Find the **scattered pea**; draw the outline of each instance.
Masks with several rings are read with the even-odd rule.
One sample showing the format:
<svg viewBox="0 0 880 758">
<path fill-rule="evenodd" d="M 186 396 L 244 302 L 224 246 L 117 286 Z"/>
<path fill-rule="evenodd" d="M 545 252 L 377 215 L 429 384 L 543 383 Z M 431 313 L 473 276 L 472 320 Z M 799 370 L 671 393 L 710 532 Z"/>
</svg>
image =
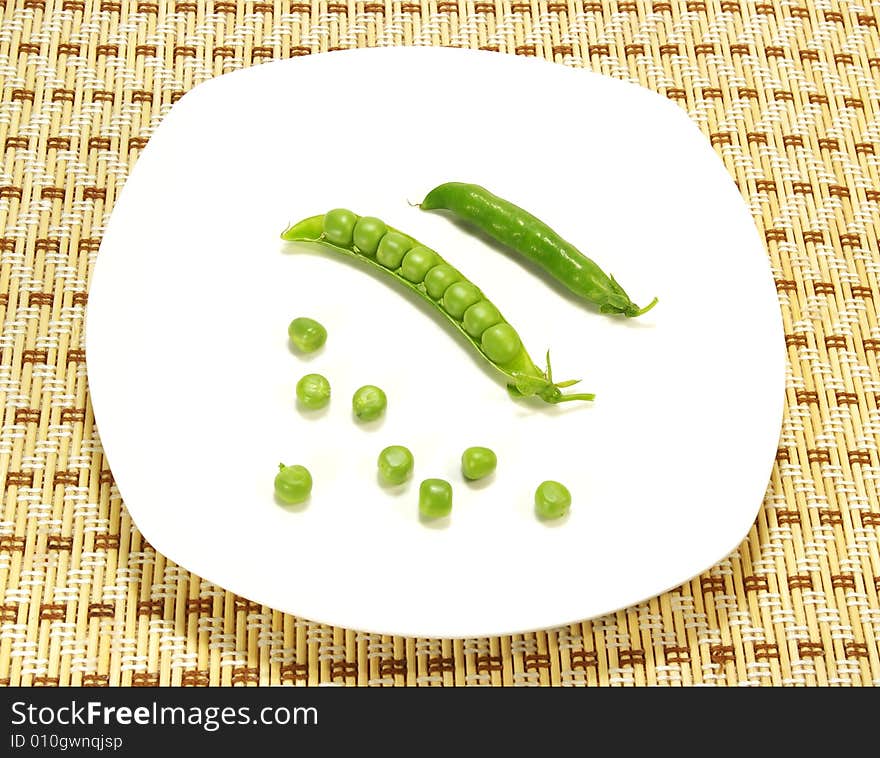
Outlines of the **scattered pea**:
<svg viewBox="0 0 880 758">
<path fill-rule="evenodd" d="M 448 516 L 452 508 L 452 488 L 449 482 L 441 479 L 426 479 L 421 482 L 419 493 L 419 512 L 422 517 L 432 519 Z"/>
<path fill-rule="evenodd" d="M 309 410 L 317 410 L 325 407 L 330 402 L 331 389 L 329 381 L 322 375 L 313 373 L 305 375 L 297 382 L 296 389 L 296 395 L 299 402 L 303 407 Z"/>
<path fill-rule="evenodd" d="M 461 468 L 463 476 L 469 480 L 479 480 L 489 475 L 495 471 L 497 464 L 497 456 L 490 448 L 476 446 L 467 448 L 462 454 L 461 461 Z"/>
<path fill-rule="evenodd" d="M 387 397 L 382 389 L 373 385 L 365 385 L 356 390 L 353 396 L 352 403 L 354 415 L 361 421 L 371 421 L 377 419 L 384 414 L 387 404 Z"/>
<path fill-rule="evenodd" d="M 287 504 L 297 504 L 303 502 L 310 496 L 312 488 L 312 478 L 310 473 L 303 465 L 295 465 L 287 466 L 281 462 L 274 480 L 274 490 L 278 499 Z"/>
<path fill-rule="evenodd" d="M 326 328 L 318 322 L 308 317 L 297 317 L 292 320 L 288 327 L 288 335 L 295 348 L 302 353 L 311 353 L 323 346 L 326 341 L 327 335 Z"/>
<path fill-rule="evenodd" d="M 388 484 L 395 485 L 402 484 L 410 475 L 414 466 L 414 458 L 410 450 L 404 446 L 392 445 L 383 449 L 378 456 L 378 470 L 383 481 Z"/>
<path fill-rule="evenodd" d="M 549 480 L 541 483 L 537 488 L 535 494 L 535 507 L 537 516 L 542 519 L 554 519 L 562 517 L 568 513 L 571 503 L 571 496 L 569 490 L 562 484 L 555 481 Z"/>
</svg>

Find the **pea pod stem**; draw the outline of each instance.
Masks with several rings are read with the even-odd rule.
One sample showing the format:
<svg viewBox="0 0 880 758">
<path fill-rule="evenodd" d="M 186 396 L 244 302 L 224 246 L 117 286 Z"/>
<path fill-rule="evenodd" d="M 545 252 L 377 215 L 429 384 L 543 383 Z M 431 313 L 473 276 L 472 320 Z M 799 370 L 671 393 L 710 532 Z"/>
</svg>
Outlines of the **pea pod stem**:
<svg viewBox="0 0 880 758">
<path fill-rule="evenodd" d="M 515 331 L 478 289 L 434 252 L 414 239 L 372 217 L 361 217 L 345 209 L 336 209 L 325 214 L 306 218 L 290 226 L 282 232 L 281 238 L 286 241 L 314 244 L 365 263 L 385 273 L 440 311 L 477 352 L 506 378 L 508 391 L 513 398 L 536 397 L 550 404 L 574 401 L 592 401 L 595 396 L 591 393 L 562 394 L 561 388 L 570 386 L 578 380 L 554 383 L 548 355 L 547 372 L 542 372 L 532 361 Z M 457 287 L 459 296 L 466 293 L 472 298 L 465 302 L 460 312 L 450 299 L 452 290 Z M 434 281 L 439 280 L 440 268 L 448 276 L 440 289 L 432 288 L 433 297 L 425 281 L 435 274 Z M 365 240 L 363 249 L 353 241 L 357 238 Z M 363 228 L 356 227 L 363 221 Z"/>
<path fill-rule="evenodd" d="M 658 297 L 655 296 L 647 305 L 643 307 L 638 309 L 633 315 L 636 317 L 640 316 L 646 313 L 652 309 L 659 301 Z"/>
<path fill-rule="evenodd" d="M 538 265 L 580 298 L 598 306 L 599 312 L 607 314 L 623 314 L 628 317 L 637 317 L 651 310 L 659 301 L 656 297 L 647 305 L 641 308 L 633 302 L 613 276 L 605 273 L 596 262 L 586 256 L 542 221 L 522 208 L 478 185 L 460 182 L 446 182 L 433 188 L 418 205 L 423 210 L 445 210 L 480 229 L 492 238 Z"/>
</svg>

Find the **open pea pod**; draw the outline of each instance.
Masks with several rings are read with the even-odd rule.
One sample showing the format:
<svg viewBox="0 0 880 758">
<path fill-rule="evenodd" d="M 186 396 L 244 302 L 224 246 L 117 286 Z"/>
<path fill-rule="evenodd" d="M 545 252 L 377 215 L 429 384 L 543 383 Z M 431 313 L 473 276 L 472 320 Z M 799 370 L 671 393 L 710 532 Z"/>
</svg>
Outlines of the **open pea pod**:
<svg viewBox="0 0 880 758">
<path fill-rule="evenodd" d="M 518 334 L 480 289 L 434 251 L 375 217 L 359 216 L 348 209 L 334 209 L 323 215 L 309 217 L 290 226 L 281 234 L 282 240 L 319 244 L 328 249 L 360 260 L 381 270 L 437 308 L 445 317 L 489 363 L 506 377 L 508 392 L 515 398 L 535 397 L 552 404 L 576 400 L 589 401 L 595 398 L 593 393 L 563 394 L 562 389 L 575 384 L 577 380 L 554 383 L 548 353 L 546 371 L 539 369 L 528 354 Z"/>
</svg>

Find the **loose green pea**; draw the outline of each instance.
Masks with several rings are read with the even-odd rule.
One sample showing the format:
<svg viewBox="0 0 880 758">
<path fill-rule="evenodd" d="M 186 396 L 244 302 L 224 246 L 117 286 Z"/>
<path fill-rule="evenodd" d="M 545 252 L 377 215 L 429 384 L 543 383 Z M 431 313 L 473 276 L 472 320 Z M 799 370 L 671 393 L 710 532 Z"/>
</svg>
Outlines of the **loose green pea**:
<svg viewBox="0 0 880 758">
<path fill-rule="evenodd" d="M 327 336 L 326 328 L 321 324 L 313 319 L 306 317 L 297 317 L 292 320 L 288 327 L 288 335 L 295 348 L 302 353 L 310 353 L 316 351 L 325 344 Z"/>
<path fill-rule="evenodd" d="M 387 397 L 382 389 L 373 385 L 366 385 L 359 388 L 353 395 L 352 404 L 354 414 L 359 421 L 372 421 L 382 416 L 386 409 L 387 405 Z"/>
<path fill-rule="evenodd" d="M 390 231 L 384 235 L 379 243 L 376 255 L 378 262 L 387 268 L 394 270 L 401 266 L 401 262 L 412 246 L 412 241 L 404 235 L 398 232 Z"/>
<path fill-rule="evenodd" d="M 478 480 L 486 477 L 495 471 L 497 464 L 497 456 L 490 448 L 476 446 L 467 448 L 462 454 L 461 461 L 461 468 L 463 476 L 469 480 Z"/>
<path fill-rule="evenodd" d="M 324 227 L 324 234 L 328 242 L 332 244 L 344 246 L 350 246 L 353 241 L 353 232 L 358 218 L 356 214 L 349 210 L 340 208 L 329 211 L 325 216 Z"/>
<path fill-rule="evenodd" d="M 455 319 L 461 319 L 465 311 L 472 305 L 481 299 L 481 294 L 478 288 L 466 280 L 452 284 L 444 293 L 442 303 L 445 310 Z"/>
<path fill-rule="evenodd" d="M 569 491 L 563 484 L 550 480 L 541 483 L 537 488 L 535 494 L 535 508 L 537 516 L 542 519 L 554 519 L 562 517 L 568 513 L 571 503 L 571 495 Z"/>
<path fill-rule="evenodd" d="M 304 408 L 311 410 L 317 410 L 325 407 L 330 402 L 331 389 L 329 381 L 322 375 L 313 373 L 305 375 L 297 382 L 296 389 L 296 395 L 299 402 Z"/>
<path fill-rule="evenodd" d="M 522 347 L 520 339 L 514 328 L 506 322 L 502 322 L 486 329 L 481 338 L 481 347 L 490 360 L 503 366 L 517 356 Z"/>
<path fill-rule="evenodd" d="M 499 311 L 493 304 L 486 300 L 480 300 L 472 305 L 465 311 L 463 319 L 463 325 L 467 333 L 478 340 L 484 332 L 490 327 L 500 323 L 503 319 Z"/>
<path fill-rule="evenodd" d="M 355 246 L 364 254 L 370 256 L 375 256 L 381 240 L 388 230 L 386 224 L 381 220 L 377 218 L 369 216 L 365 216 L 359 218 L 355 226 L 353 234 L 353 241 Z"/>
<path fill-rule="evenodd" d="M 462 275 L 449 264 L 443 263 L 433 267 L 427 274 L 424 280 L 425 288 L 429 296 L 435 300 L 439 300 L 448 288 L 451 285 L 462 280 Z"/>
<path fill-rule="evenodd" d="M 428 519 L 442 518 L 449 515 L 452 508 L 452 488 L 450 483 L 441 479 L 426 479 L 421 482 L 419 492 L 419 511 L 421 516 Z"/>
<path fill-rule="evenodd" d="M 398 445 L 394 445 L 384 448 L 379 454 L 377 463 L 380 476 L 385 483 L 393 485 L 402 484 L 412 473 L 414 465 L 414 456 L 408 448 Z"/>
<path fill-rule="evenodd" d="M 311 474 L 304 466 L 298 465 L 287 466 L 281 462 L 274 480 L 274 490 L 278 499 L 287 504 L 297 504 L 303 502 L 310 496 L 313 484 Z"/>
<path fill-rule="evenodd" d="M 413 283 L 418 283 L 422 282 L 431 268 L 441 262 L 436 253 L 425 246 L 419 245 L 411 249 L 405 256 L 401 265 L 400 275 L 404 278 Z"/>
</svg>

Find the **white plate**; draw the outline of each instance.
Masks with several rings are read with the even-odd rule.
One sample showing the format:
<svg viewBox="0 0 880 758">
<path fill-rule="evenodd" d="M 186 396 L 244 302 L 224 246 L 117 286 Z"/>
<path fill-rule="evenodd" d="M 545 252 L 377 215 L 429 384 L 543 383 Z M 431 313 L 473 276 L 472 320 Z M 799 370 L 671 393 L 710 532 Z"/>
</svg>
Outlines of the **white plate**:
<svg viewBox="0 0 880 758">
<path fill-rule="evenodd" d="M 702 134 L 676 105 L 641 87 L 538 60 L 452 49 L 392 48 L 341 52 L 262 65 L 211 80 L 184 96 L 159 125 L 116 202 L 95 267 L 88 306 L 87 359 L 92 400 L 106 453 L 126 506 L 141 532 L 159 551 L 188 570 L 247 598 L 315 621 L 387 634 L 460 637 L 520 632 L 583 620 L 644 600 L 683 583 L 730 554 L 747 534 L 763 498 L 777 445 L 784 393 L 784 352 L 780 314 L 764 248 L 736 186 Z M 536 362 L 551 348 L 556 379 L 580 377 L 596 403 L 538 407 L 510 400 L 501 381 L 441 320 L 387 277 L 334 255 L 287 248 L 278 238 L 287 223 L 340 206 L 380 217 L 442 253 L 483 289 L 518 330 Z M 640 305 L 659 295 L 660 305 L 639 320 L 599 316 L 517 260 L 441 216 L 413 207 L 430 187 L 445 180 L 475 181 L 529 209 L 613 273 Z M 445 528 L 428 528 L 417 517 L 418 483 L 425 477 L 445 477 L 454 487 L 454 513 Z M 279 462 L 304 464 L 313 472 L 314 492 L 306 508 L 288 509 L 275 504 L 272 482 Z M 392 493 L 377 484 L 375 462 L 379 449 L 394 442 L 410 446 L 417 460 L 414 480 Z M 570 517 L 553 527 L 533 516 L 534 487 L 545 478 L 565 481 L 574 496 Z M 317 371 L 330 378 L 334 394 L 329 411 L 307 419 L 294 407 L 294 384 L 302 374 Z M 286 326 L 297 315 L 311 315 L 328 326 L 329 340 L 321 352 L 304 361 L 288 345 Z M 380 384 L 390 396 L 387 417 L 373 429 L 351 419 L 350 396 L 363 383 Z M 501 461 L 493 480 L 476 486 L 463 483 L 457 467 L 462 449 L 475 443 L 493 447 Z"/>
</svg>

